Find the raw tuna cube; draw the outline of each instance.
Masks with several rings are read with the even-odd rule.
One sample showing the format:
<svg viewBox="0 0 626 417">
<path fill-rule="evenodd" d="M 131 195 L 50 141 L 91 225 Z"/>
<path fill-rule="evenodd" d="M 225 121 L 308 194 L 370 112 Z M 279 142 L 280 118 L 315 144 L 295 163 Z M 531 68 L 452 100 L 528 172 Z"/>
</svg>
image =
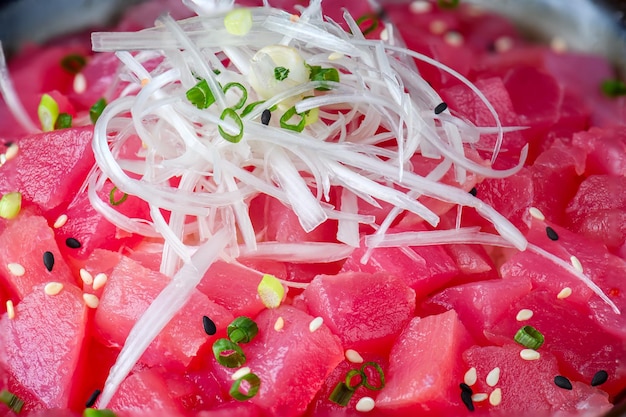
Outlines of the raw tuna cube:
<svg viewBox="0 0 626 417">
<path fill-rule="evenodd" d="M 538 415 L 547 417 L 557 411 L 579 412 L 583 410 L 594 410 L 594 415 L 610 408 L 607 395 L 598 389 L 590 387 L 587 383 L 572 381 L 573 389 L 568 390 L 557 387 L 554 382 L 554 377 L 560 374 L 556 359 L 551 354 L 540 349 L 541 355 L 538 360 L 525 360 L 520 357 L 520 351 L 524 348 L 518 345 L 508 345 L 501 347 L 492 346 L 482 347 L 472 347 L 462 354 L 468 369 L 474 366 L 478 377 L 476 385 L 471 386 L 474 393 L 485 393 L 489 395 L 497 389 L 501 390 L 501 402 L 493 407 L 488 400 L 474 403 L 477 410 L 489 410 L 507 415 Z M 500 368 L 500 376 L 493 388 L 486 383 L 487 376 L 495 367 Z M 548 410 L 543 414 L 538 414 L 536 410 Z"/>
<path fill-rule="evenodd" d="M 385 272 L 374 273 L 376 274 L 354 272 L 331 275 L 318 275 L 302 293 L 310 315 L 322 317 L 328 326 L 341 340 L 344 348 L 365 352 L 384 352 L 388 350 L 396 337 L 413 316 L 415 308 L 415 292 L 396 276 Z"/>
<path fill-rule="evenodd" d="M 297 416 L 303 414 L 307 407 L 330 373 L 343 360 L 343 350 L 339 341 L 324 324 L 312 333 L 308 327 L 314 317 L 287 305 L 275 309 L 263 310 L 256 319 L 259 329 L 258 335 L 248 345 L 242 346 L 248 360 L 246 364 L 261 380 L 260 390 L 250 401 L 263 409 L 269 415 L 280 417 Z M 273 328 L 279 316 L 284 319 L 284 327 L 278 331 Z"/>
<path fill-rule="evenodd" d="M 87 314 L 87 309 L 83 301 L 81 291 L 73 285 L 65 284 L 62 290 L 56 295 L 47 295 L 44 291 L 44 285 L 36 286 L 15 308 L 15 318 L 9 319 L 5 313 L 0 320 L 0 368 L 4 367 L 9 372 L 10 378 L 9 390 L 21 397 L 36 400 L 26 406 L 26 410 L 31 407 L 36 408 L 40 405 L 46 408 L 65 408 L 77 405 L 70 403 L 80 381 L 79 365 L 84 342 Z"/>
<path fill-rule="evenodd" d="M 411 320 L 396 341 L 389 356 L 389 368 L 385 387 L 380 391 L 376 403 L 376 408 L 399 415 L 442 416 L 456 416 L 466 411 L 458 393 L 458 384 L 462 379 L 464 370 L 462 364 L 461 355 L 472 343 L 471 337 L 459 320 L 455 311 L 451 310 L 442 314 L 423 318 L 417 317 Z"/>
<path fill-rule="evenodd" d="M 11 221 L 0 237 L 0 282 L 8 290 L 13 293 L 15 302 L 30 293 L 36 285 L 52 281 L 70 284 L 75 284 L 76 280 L 63 258 L 55 240 L 53 231 L 43 217 L 24 213 Z M 55 261 L 50 272 L 44 264 L 43 257 L 45 252 L 51 252 Z M 20 275 L 19 267 L 23 267 L 24 274 Z M 13 270 L 8 269 L 10 264 Z"/>
</svg>

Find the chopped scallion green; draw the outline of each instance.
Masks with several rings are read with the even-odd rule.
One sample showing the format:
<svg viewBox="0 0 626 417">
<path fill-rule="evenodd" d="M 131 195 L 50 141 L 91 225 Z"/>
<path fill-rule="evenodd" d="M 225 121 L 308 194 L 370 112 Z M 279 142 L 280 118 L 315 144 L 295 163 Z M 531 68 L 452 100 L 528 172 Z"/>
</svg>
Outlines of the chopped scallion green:
<svg viewBox="0 0 626 417">
<path fill-rule="evenodd" d="M 21 209 L 22 198 L 22 194 L 19 192 L 10 192 L 3 195 L 0 201 L 0 217 L 6 219 L 12 219 L 16 217 L 19 213 Z"/>
<path fill-rule="evenodd" d="M 355 390 L 365 382 L 366 377 L 362 370 L 358 369 L 351 369 L 346 375 L 345 380 L 345 384 L 347 388 L 354 391 Z M 352 385 L 352 381 L 355 376 L 359 376 L 358 384 Z"/>
<path fill-rule="evenodd" d="M 359 17 L 356 21 L 360 28 L 362 24 L 369 22 L 369 26 L 367 26 L 363 29 L 361 29 L 362 34 L 366 36 L 367 35 L 373 32 L 378 28 L 379 24 L 379 17 L 375 14 L 369 13 Z"/>
<path fill-rule="evenodd" d="M 365 362 L 360 369 L 364 377 L 363 386 L 371 390 L 381 390 L 385 385 L 385 377 L 382 368 L 378 363 L 374 362 Z M 368 378 L 366 370 L 373 367 L 378 374 L 379 378 L 379 385 L 373 385 L 368 382 Z"/>
<path fill-rule="evenodd" d="M 607 96 L 611 98 L 615 98 L 621 96 L 626 95 L 626 85 L 623 81 L 615 79 L 607 79 L 602 82 L 601 88 L 603 93 Z"/>
<path fill-rule="evenodd" d="M 288 76 L 290 71 L 289 69 L 281 66 L 279 66 L 274 68 L 274 76 L 277 81 L 281 81 L 285 80 Z"/>
<path fill-rule="evenodd" d="M 16 413 L 20 413 L 24 405 L 24 401 L 16 395 L 5 389 L 0 392 L 0 402 L 8 406 L 12 411 Z"/>
<path fill-rule="evenodd" d="M 245 354 L 244 354 L 242 349 L 235 343 L 230 340 L 222 338 L 215 341 L 212 348 L 215 359 L 222 365 L 229 368 L 237 368 L 245 364 L 246 360 Z"/>
<path fill-rule="evenodd" d="M 70 114 L 66 113 L 60 113 L 55 124 L 55 130 L 58 129 L 63 129 L 70 128 L 72 125 L 72 117 Z"/>
<path fill-rule="evenodd" d="M 305 115 L 296 112 L 295 106 L 292 106 L 281 116 L 280 121 L 280 125 L 282 128 L 298 132 L 302 132 L 306 125 Z M 295 116 L 297 116 L 301 119 L 295 124 L 288 123 L 290 119 Z"/>
<path fill-rule="evenodd" d="M 268 308 L 277 308 L 281 303 L 285 294 L 285 289 L 279 280 L 275 277 L 269 274 L 265 274 L 257 287 L 257 291 L 262 302 Z"/>
<path fill-rule="evenodd" d="M 85 57 L 82 55 L 72 53 L 74 54 L 69 54 L 62 58 L 60 63 L 62 68 L 66 71 L 71 74 L 78 74 L 85 66 L 87 62 Z"/>
<path fill-rule="evenodd" d="M 107 105 L 106 99 L 105 98 L 101 98 L 91 107 L 89 112 L 90 116 L 90 120 L 95 124 Z"/>
<path fill-rule="evenodd" d="M 259 390 L 261 382 L 260 378 L 255 374 L 250 372 L 241 377 L 234 381 L 228 393 L 235 399 L 239 401 L 244 401 L 249 399 L 255 396 Z M 242 393 L 242 387 L 246 391 Z"/>
<path fill-rule="evenodd" d="M 213 93 L 210 88 L 207 81 L 204 79 L 202 79 L 193 87 L 186 92 L 186 96 L 189 101 L 195 106 L 199 109 L 205 109 L 215 102 L 215 98 Z"/>
<path fill-rule="evenodd" d="M 336 386 L 330 395 L 329 398 L 330 401 L 344 407 L 347 406 L 354 393 L 354 391 L 347 386 L 345 382 L 341 381 Z"/>
<path fill-rule="evenodd" d="M 309 75 L 309 79 L 312 81 L 326 81 L 339 82 L 340 80 L 339 71 L 335 68 L 330 67 L 328 68 L 323 68 L 320 66 L 312 66 L 308 66 L 310 72 Z M 315 89 L 321 91 L 326 91 L 330 90 L 330 86 L 322 86 Z"/>
<path fill-rule="evenodd" d="M 440 8 L 449 9 L 453 9 L 459 6 L 460 0 L 437 0 L 437 3 Z"/>
<path fill-rule="evenodd" d="M 46 132 L 53 131 L 56 122 L 59 115 L 59 109 L 58 104 L 54 98 L 47 94 L 43 94 L 40 101 L 38 108 L 38 115 L 43 131 Z"/>
<path fill-rule="evenodd" d="M 233 143 L 237 143 L 240 142 L 243 136 L 243 122 L 241 118 L 235 111 L 233 108 L 225 108 L 220 116 L 220 120 L 225 120 L 227 117 L 233 120 L 236 124 L 239 130 L 236 134 L 230 134 L 225 131 L 221 126 L 218 126 L 218 130 L 221 136 L 226 140 Z"/>
<path fill-rule="evenodd" d="M 533 327 L 529 325 L 527 325 L 520 328 L 514 336 L 514 340 L 521 345 L 527 348 L 536 350 L 541 347 L 544 342 L 544 338 L 543 334 Z"/>
<path fill-rule="evenodd" d="M 83 413 L 83 417 L 116 417 L 116 415 L 112 410 L 108 409 L 102 409 L 86 408 Z"/>
<path fill-rule="evenodd" d="M 246 101 L 247 101 L 248 95 L 247 89 L 240 83 L 236 82 L 231 82 L 226 84 L 223 88 L 223 92 L 225 93 L 232 88 L 236 88 L 240 90 L 241 92 L 241 96 L 240 100 L 234 105 L 230 107 L 236 110 L 242 108 Z"/>
<path fill-rule="evenodd" d="M 116 186 L 111 189 L 109 196 L 109 200 L 111 205 L 116 206 L 122 204 L 128 198 L 128 194 L 124 193 L 123 194 L 119 199 L 116 199 L 115 194 L 118 189 Z"/>
<path fill-rule="evenodd" d="M 251 319 L 247 317 L 242 316 L 237 318 L 230 323 L 227 328 L 227 333 L 230 340 L 234 343 L 248 343 L 255 337 L 258 332 L 258 327 L 256 323 Z"/>
<path fill-rule="evenodd" d="M 254 110 L 254 108 L 261 104 L 265 102 L 264 100 L 259 100 L 261 101 L 256 101 L 249 104 L 244 108 L 241 114 L 241 117 L 245 117 L 248 114 Z"/>
</svg>

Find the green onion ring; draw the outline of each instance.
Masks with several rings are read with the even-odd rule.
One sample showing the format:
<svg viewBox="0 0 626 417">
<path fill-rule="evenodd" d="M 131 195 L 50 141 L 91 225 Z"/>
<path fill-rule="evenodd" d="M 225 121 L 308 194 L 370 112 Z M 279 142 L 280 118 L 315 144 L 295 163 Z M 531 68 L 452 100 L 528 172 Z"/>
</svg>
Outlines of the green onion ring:
<svg viewBox="0 0 626 417">
<path fill-rule="evenodd" d="M 229 368 L 237 368 L 245 364 L 246 358 L 241 348 L 236 343 L 224 338 L 222 338 L 215 341 L 212 348 L 215 359 L 222 365 Z"/>
<path fill-rule="evenodd" d="M 226 93 L 229 89 L 234 88 L 238 88 L 242 93 L 242 95 L 240 99 L 235 105 L 230 107 L 236 110 L 241 109 L 247 100 L 248 96 L 248 94 L 247 90 L 241 83 L 235 82 L 231 82 L 226 84 L 223 88 L 223 92 Z"/>
<path fill-rule="evenodd" d="M 237 318 L 230 323 L 227 328 L 227 333 L 230 340 L 234 343 L 248 343 L 255 337 L 258 332 L 258 326 L 254 321 L 247 317 L 242 316 Z"/>
<path fill-rule="evenodd" d="M 128 194 L 124 193 L 122 197 L 116 200 L 115 196 L 115 192 L 119 189 L 115 186 L 111 189 L 109 196 L 109 200 L 111 205 L 116 206 L 121 204 L 126 201 L 127 197 L 128 199 Z"/>
<path fill-rule="evenodd" d="M 329 401 L 333 402 L 339 405 L 344 407 L 348 404 L 354 393 L 355 392 L 346 386 L 345 382 L 342 381 L 337 384 L 332 392 L 329 397 Z"/>
<path fill-rule="evenodd" d="M 252 373 L 249 373 L 245 375 L 234 381 L 228 393 L 235 399 L 239 401 L 244 401 L 251 398 L 255 396 L 259 390 L 261 382 L 260 378 L 256 374 Z M 251 386 L 246 394 L 242 393 L 240 390 L 241 384 L 245 381 Z"/>
<path fill-rule="evenodd" d="M 220 116 L 220 120 L 225 120 L 228 116 L 235 122 L 239 130 L 237 134 L 233 135 L 229 134 L 220 126 L 218 126 L 218 130 L 221 136 L 226 140 L 233 143 L 237 143 L 240 142 L 243 136 L 243 122 L 241 118 L 235 111 L 233 108 L 225 108 Z"/>
<path fill-rule="evenodd" d="M 364 376 L 363 386 L 371 390 L 377 391 L 382 389 L 385 385 L 385 380 L 384 373 L 381 367 L 378 363 L 374 362 L 365 362 L 360 369 Z M 368 367 L 372 367 L 378 372 L 380 379 L 380 386 L 375 386 L 371 385 L 368 381 L 367 375 L 365 371 Z"/>
<path fill-rule="evenodd" d="M 514 340 L 521 345 L 527 348 L 536 350 L 541 347 L 544 342 L 544 338 L 543 334 L 533 327 L 529 325 L 527 325 L 520 328 L 514 336 Z"/>
<path fill-rule="evenodd" d="M 305 116 L 296 112 L 295 106 L 292 106 L 281 116 L 280 121 L 280 125 L 282 128 L 298 132 L 302 132 L 306 124 Z M 297 115 L 300 117 L 300 121 L 296 124 L 291 124 L 287 122 L 295 115 Z"/>
</svg>

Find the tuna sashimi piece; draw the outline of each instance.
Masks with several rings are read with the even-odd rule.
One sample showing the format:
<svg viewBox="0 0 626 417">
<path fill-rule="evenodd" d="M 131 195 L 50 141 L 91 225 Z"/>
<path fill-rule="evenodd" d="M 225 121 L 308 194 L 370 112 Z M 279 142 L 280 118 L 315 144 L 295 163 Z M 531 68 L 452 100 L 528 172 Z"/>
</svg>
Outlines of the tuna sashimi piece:
<svg viewBox="0 0 626 417">
<path fill-rule="evenodd" d="M 388 373 L 386 377 L 386 385 L 380 392 L 375 406 L 383 411 L 397 413 L 394 415 L 447 416 L 461 415 L 465 409 L 458 392 L 458 384 L 462 379 L 464 370 L 462 364 L 461 355 L 472 343 L 471 337 L 460 321 L 455 311 L 451 310 L 442 314 L 423 318 L 416 317 L 407 325 L 395 343 L 390 353 Z"/>
<path fill-rule="evenodd" d="M 309 330 L 309 325 L 314 318 L 302 311 L 290 306 L 282 306 L 276 309 L 264 310 L 256 319 L 260 333 L 249 344 L 242 347 L 248 360 L 246 364 L 261 380 L 259 392 L 250 401 L 263 409 L 270 415 L 278 417 L 302 415 L 330 373 L 343 359 L 343 350 L 338 338 L 324 325 L 314 331 Z M 275 330 L 274 326 L 280 316 L 285 323 L 281 330 Z"/>
<path fill-rule="evenodd" d="M 10 222 L 8 226 L 0 236 L 0 282 L 15 297 L 14 302 L 30 293 L 34 286 L 52 281 L 71 284 L 75 284 L 76 280 L 63 258 L 55 240 L 53 231 L 43 217 L 34 215 L 27 215 L 25 213 Z M 48 270 L 43 260 L 44 252 L 50 252 L 54 260 L 51 271 Z"/>
<path fill-rule="evenodd" d="M 610 407 L 606 393 L 591 387 L 586 382 L 572 381 L 573 389 L 568 390 L 557 387 L 553 379 L 560 374 L 556 359 L 549 353 L 541 349 L 539 360 L 523 360 L 519 354 L 523 347 L 516 345 L 508 345 L 501 347 L 492 346 L 484 347 L 472 347 L 463 354 L 467 369 L 476 368 L 477 383 L 471 386 L 474 393 L 484 393 L 488 395 L 499 389 L 501 394 L 501 401 L 496 405 L 491 405 L 492 401 L 486 400 L 474 403 L 476 411 L 487 410 L 503 413 L 499 415 L 532 416 L 549 417 L 557 411 L 568 411 L 577 415 L 583 410 L 593 410 L 593 415 L 600 415 Z M 499 378 L 489 379 L 495 386 L 489 386 L 486 381 L 487 377 L 495 368 L 499 368 Z"/>
<path fill-rule="evenodd" d="M 57 295 L 45 294 L 44 285 L 36 286 L 15 308 L 15 318 L 9 319 L 5 313 L 0 320 L 0 366 L 8 370 L 10 377 L 10 388 L 12 392 L 26 399 L 32 398 L 36 401 L 29 401 L 26 408 L 37 408 L 37 403 L 46 408 L 65 408 L 77 405 L 71 403 L 74 393 L 80 382 L 80 361 L 85 333 L 87 311 L 80 289 L 67 283 Z"/>
<path fill-rule="evenodd" d="M 623 125 L 610 128 L 602 128 L 594 127 L 586 131 L 576 133 L 572 139 L 572 143 L 583 150 L 587 153 L 585 171 L 587 175 L 594 175 L 605 174 L 618 176 L 622 176 L 626 175 L 626 129 Z"/>
<path fill-rule="evenodd" d="M 100 335 L 104 342 L 112 346 L 122 346 L 134 324 L 169 281 L 167 277 L 157 272 L 149 270 L 126 257 L 122 257 L 119 263 L 112 271 L 104 288 L 95 317 L 96 332 Z M 161 365 L 166 367 L 179 368 L 188 364 L 204 345 L 208 344 L 225 332 L 226 327 L 233 319 L 232 314 L 210 300 L 200 292 L 194 291 L 189 301 L 174 317 L 148 348 L 142 357 L 142 362 L 148 365 Z M 210 336 L 205 333 L 202 324 L 204 315 L 208 316 L 216 325 L 218 334 Z"/>
<path fill-rule="evenodd" d="M 396 337 L 413 316 L 415 308 L 415 292 L 396 276 L 385 272 L 371 273 L 350 272 L 332 276 L 319 274 L 302 293 L 310 315 L 322 317 L 330 329 L 341 339 L 344 348 L 365 352 L 383 352 L 388 350 Z"/>
</svg>

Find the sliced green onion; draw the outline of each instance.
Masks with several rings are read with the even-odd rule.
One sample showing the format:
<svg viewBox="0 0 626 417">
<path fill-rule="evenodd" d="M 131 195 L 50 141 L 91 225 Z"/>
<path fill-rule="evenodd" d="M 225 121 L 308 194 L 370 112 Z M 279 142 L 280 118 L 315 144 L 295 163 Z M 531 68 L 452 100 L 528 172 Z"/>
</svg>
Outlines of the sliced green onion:
<svg viewBox="0 0 626 417">
<path fill-rule="evenodd" d="M 101 98 L 91 107 L 89 112 L 91 121 L 95 124 L 105 108 L 107 104 L 106 100 L 105 98 Z"/>
<path fill-rule="evenodd" d="M 280 125 L 282 128 L 298 132 L 302 132 L 306 125 L 305 115 L 297 113 L 295 106 L 292 106 L 281 116 L 280 121 Z M 291 124 L 287 122 L 296 115 L 301 118 L 300 119 L 297 124 Z"/>
<path fill-rule="evenodd" d="M 240 83 L 236 82 L 231 82 L 226 84 L 223 88 L 223 92 L 226 93 L 229 89 L 234 88 L 238 88 L 241 92 L 242 94 L 240 99 L 235 105 L 230 107 L 236 110 L 242 108 L 246 101 L 247 101 L 248 95 L 247 89 Z"/>
<path fill-rule="evenodd" d="M 218 126 L 218 130 L 221 136 L 226 140 L 233 143 L 237 143 L 240 142 L 243 136 L 243 122 L 241 118 L 235 111 L 233 108 L 225 108 L 220 116 L 220 120 L 224 120 L 228 117 L 232 119 L 236 124 L 239 130 L 237 134 L 232 135 L 228 133 L 220 126 Z"/>
<path fill-rule="evenodd" d="M 10 192 L 3 195 L 0 201 L 0 217 L 6 219 L 12 219 L 16 217 L 19 213 L 21 209 L 22 198 L 22 194 L 19 192 Z"/>
<path fill-rule="evenodd" d="M 345 380 L 345 384 L 347 388 L 354 391 L 355 390 L 365 382 L 366 376 L 363 372 L 362 370 L 352 369 L 346 375 Z M 357 376 L 360 376 L 359 381 L 356 385 L 352 385 L 352 379 Z"/>
<path fill-rule="evenodd" d="M 70 128 L 72 125 L 72 117 L 70 114 L 66 113 L 60 113 L 58 117 L 54 126 L 55 130 L 59 129 L 63 129 Z"/>
<path fill-rule="evenodd" d="M 350 389 L 344 381 L 338 383 L 330 395 L 329 398 L 330 401 L 344 407 L 347 406 L 354 393 L 354 390 Z"/>
<path fill-rule="evenodd" d="M 259 100 L 261 101 L 256 101 L 247 105 L 244 109 L 241 114 L 241 117 L 244 117 L 251 112 L 259 105 L 265 102 L 265 100 Z"/>
<path fill-rule="evenodd" d="M 61 59 L 60 63 L 62 68 L 66 71 L 71 74 L 78 74 L 85 66 L 87 62 L 85 56 L 78 54 L 69 54 Z"/>
<path fill-rule="evenodd" d="M 228 33 L 238 36 L 243 36 L 247 34 L 252 27 L 253 22 L 251 10 L 247 8 L 237 8 L 227 13 L 224 19 L 224 25 Z"/>
<path fill-rule="evenodd" d="M 42 128 L 43 132 L 48 132 L 53 130 L 57 119 L 59 115 L 59 109 L 58 104 L 53 97 L 47 94 L 43 94 L 40 101 L 38 108 L 38 115 Z"/>
<path fill-rule="evenodd" d="M 193 87 L 186 92 L 186 96 L 189 101 L 195 106 L 199 109 L 205 109 L 215 102 L 215 98 L 213 93 L 210 88 L 206 80 L 202 79 Z"/>
<path fill-rule="evenodd" d="M 244 401 L 249 399 L 255 396 L 259 390 L 261 382 L 260 378 L 255 374 L 250 372 L 241 377 L 234 381 L 228 393 L 235 399 L 239 401 Z M 241 388 L 243 383 L 245 391 L 246 392 L 242 392 Z"/>
<path fill-rule="evenodd" d="M 222 365 L 229 368 L 237 368 L 245 364 L 246 358 L 241 348 L 235 343 L 230 340 L 222 338 L 215 341 L 212 348 L 215 359 Z"/>
<path fill-rule="evenodd" d="M 371 33 L 377 29 L 379 25 L 379 20 L 378 15 L 369 13 L 362 16 L 357 19 L 356 22 L 360 27 L 362 23 L 366 22 L 370 22 L 369 26 L 364 29 L 360 29 L 363 35 L 367 35 Z"/>
<path fill-rule="evenodd" d="M 257 291 L 262 302 L 268 308 L 277 308 L 281 303 L 285 294 L 285 289 L 279 280 L 275 277 L 269 274 L 265 274 L 257 287 Z"/>
<path fill-rule="evenodd" d="M 323 68 L 320 66 L 308 66 L 310 72 L 309 79 L 312 81 L 328 81 L 339 82 L 340 80 L 339 71 L 336 69 L 331 67 L 329 68 Z M 330 90 L 330 87 L 321 86 L 315 89 L 321 91 L 326 91 Z"/>
<path fill-rule="evenodd" d="M 440 8 L 449 9 L 453 9 L 459 6 L 459 0 L 437 0 L 437 3 Z"/>
<path fill-rule="evenodd" d="M 115 194 L 117 190 L 118 190 L 116 186 L 111 189 L 109 196 L 109 200 L 111 205 L 116 206 L 122 204 L 128 198 L 128 194 L 124 193 L 123 194 L 121 198 L 117 199 L 116 200 Z"/>
<path fill-rule="evenodd" d="M 521 345 L 527 348 L 536 350 L 541 347 L 544 342 L 544 338 L 543 334 L 533 327 L 529 325 L 527 325 L 520 328 L 514 336 L 514 340 Z"/>
<path fill-rule="evenodd" d="M 12 411 L 16 413 L 20 413 L 24 405 L 24 401 L 16 395 L 5 389 L 5 390 L 0 391 L 0 402 L 8 406 Z"/>
<path fill-rule="evenodd" d="M 274 76 L 277 81 L 281 81 L 285 80 L 288 76 L 290 71 L 289 69 L 281 66 L 279 66 L 274 68 Z"/>
<path fill-rule="evenodd" d="M 601 87 L 603 93 L 607 96 L 613 98 L 621 96 L 626 95 L 626 85 L 623 81 L 615 79 L 607 79 L 602 82 Z"/>
<path fill-rule="evenodd" d="M 116 415 L 112 410 L 108 409 L 102 409 L 86 408 L 83 413 L 83 417 L 116 417 Z"/>
<path fill-rule="evenodd" d="M 247 317 L 242 316 L 237 318 L 230 323 L 227 328 L 227 333 L 230 340 L 234 343 L 248 343 L 257 335 L 258 331 L 258 327 L 256 323 L 251 319 Z"/>
<path fill-rule="evenodd" d="M 371 390 L 381 390 L 385 385 L 385 378 L 384 373 L 381 367 L 378 363 L 374 362 L 365 362 L 360 369 L 364 376 L 363 386 Z M 368 367 L 374 368 L 378 374 L 380 383 L 377 387 L 369 383 L 366 371 Z"/>
</svg>

